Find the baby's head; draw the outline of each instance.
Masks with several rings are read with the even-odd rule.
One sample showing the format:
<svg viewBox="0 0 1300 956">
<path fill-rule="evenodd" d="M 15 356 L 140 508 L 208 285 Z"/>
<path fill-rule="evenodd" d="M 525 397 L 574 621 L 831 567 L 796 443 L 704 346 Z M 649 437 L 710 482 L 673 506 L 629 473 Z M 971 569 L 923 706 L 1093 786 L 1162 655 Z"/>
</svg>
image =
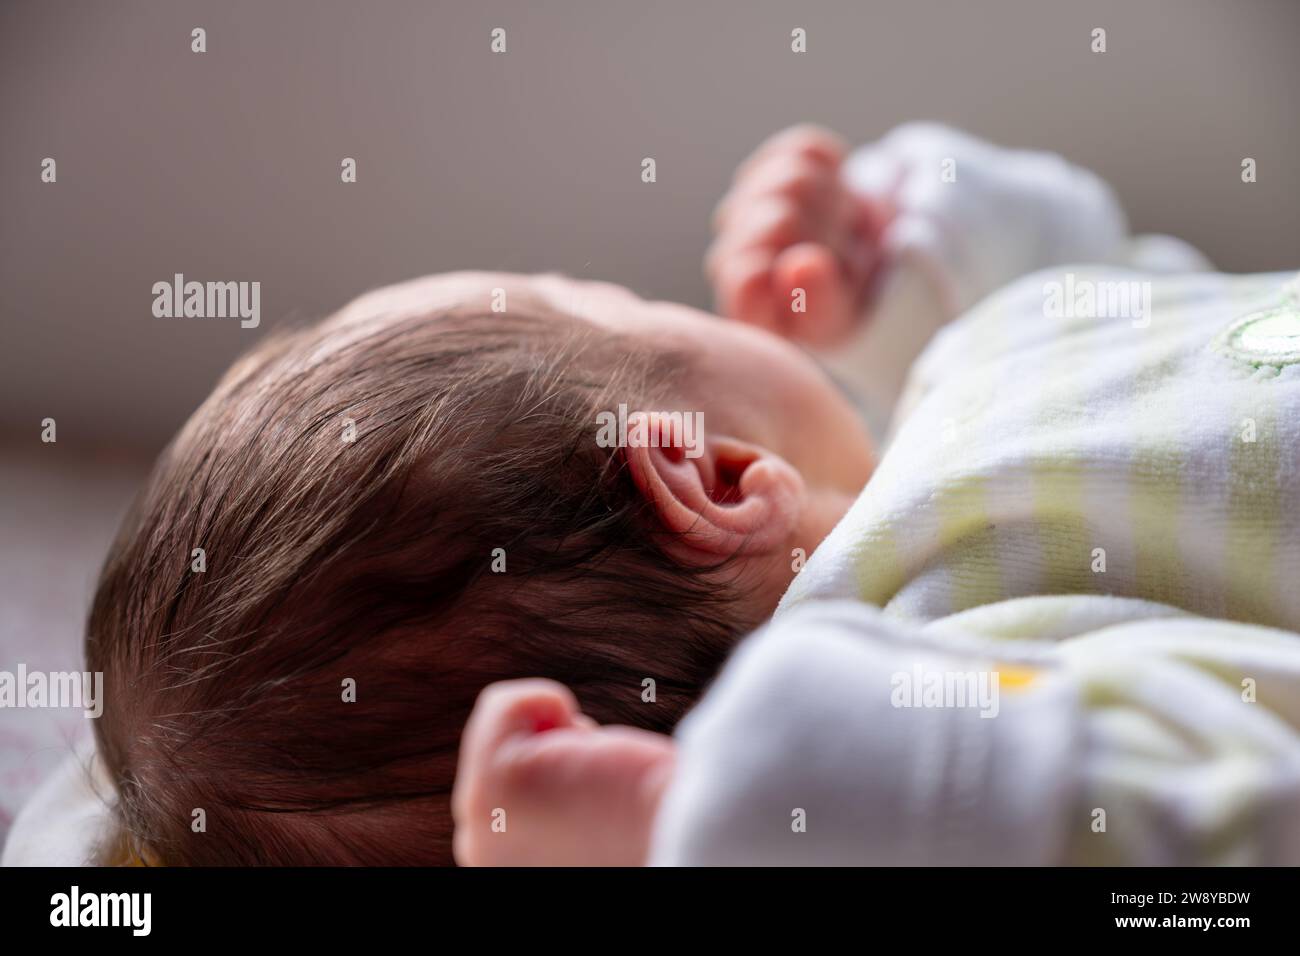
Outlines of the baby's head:
<svg viewBox="0 0 1300 956">
<path fill-rule="evenodd" d="M 792 549 L 811 553 L 870 475 L 871 449 L 852 409 L 809 358 L 776 337 L 675 305 L 645 302 L 618 287 L 560 279 L 462 273 L 423 280 L 366 295 L 323 324 L 270 338 L 237 363 L 164 452 L 108 558 L 87 626 L 87 666 L 106 675 L 106 709 L 96 728 L 100 751 L 116 783 L 118 831 L 103 857 L 175 864 L 450 863 L 450 795 L 460 730 L 480 688 L 496 680 L 537 675 L 566 683 L 594 719 L 667 731 L 695 700 L 736 640 L 770 613 L 792 575 Z M 609 415 L 625 406 L 629 447 L 610 447 Z M 657 435 L 687 447 L 645 447 L 637 438 Z"/>
</svg>

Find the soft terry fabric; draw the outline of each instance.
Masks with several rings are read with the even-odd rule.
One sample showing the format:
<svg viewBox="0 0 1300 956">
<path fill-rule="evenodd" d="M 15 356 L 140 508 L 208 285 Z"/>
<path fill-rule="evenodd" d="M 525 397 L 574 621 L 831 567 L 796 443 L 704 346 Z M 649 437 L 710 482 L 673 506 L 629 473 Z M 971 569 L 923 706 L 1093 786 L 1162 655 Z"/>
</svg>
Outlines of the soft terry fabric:
<svg viewBox="0 0 1300 956">
<path fill-rule="evenodd" d="M 875 433 L 882 435 L 910 368 L 941 326 L 1004 285 L 1039 269 L 1069 262 L 1120 265 L 1161 273 L 1207 271 L 1211 264 L 1189 244 L 1170 236 L 1129 237 L 1123 208 L 1113 190 L 1097 175 L 1052 153 L 1001 147 L 936 123 L 907 123 L 853 152 L 844 164 L 845 185 L 870 200 L 898 212 L 881 237 L 882 253 L 889 264 L 871 301 L 872 321 L 862 323 L 851 340 L 817 355 L 859 401 Z"/>
<path fill-rule="evenodd" d="M 1300 346 L 1300 304 L 1286 275 L 1161 277 L 1109 268 L 1073 267 L 1037 273 L 1014 284 L 941 333 L 914 370 L 893 444 L 863 494 L 791 586 L 782 607 L 815 597 L 852 597 L 883 608 L 890 614 L 923 622 L 997 600 L 1039 594 L 1114 594 L 1153 600 L 1209 615 L 1300 631 L 1300 363 L 1265 364 L 1271 344 L 1280 363 L 1287 352 L 1287 315 L 1293 316 Z M 1113 302 L 1122 315 L 1093 315 L 1083 290 L 1092 290 L 1093 302 Z M 1072 293 L 1060 310 L 1056 296 Z"/>
<path fill-rule="evenodd" d="M 925 625 L 900 621 L 860 602 L 808 602 L 782 615 L 744 644 L 704 701 L 680 726 L 677 771 L 656 823 L 650 862 L 661 865 L 793 865 L 1295 864 L 1300 856 L 1300 639 L 1288 632 L 1199 618 L 1173 608 L 1127 598 L 1048 596 L 1001 602 Z M 973 676 L 998 675 L 992 706 L 916 696 L 917 679 Z"/>
<path fill-rule="evenodd" d="M 33 794 L 16 819 L 0 856 L 0 866 L 82 866 L 92 864 L 97 849 L 108 832 L 112 786 L 106 770 L 96 755 L 93 740 L 88 737 Z"/>
<path fill-rule="evenodd" d="M 858 193 L 887 200 L 899 213 L 883 236 L 884 254 L 894 259 L 922 259 L 941 289 L 948 316 L 963 313 L 989 292 L 1039 268 L 1065 262 L 1119 262 L 1124 256 L 1128 235 L 1126 217 L 1112 189 L 1100 176 L 1053 153 L 1002 147 L 940 124 L 917 122 L 900 125 L 878 141 L 853 151 L 844 167 L 845 184 Z"/>
</svg>

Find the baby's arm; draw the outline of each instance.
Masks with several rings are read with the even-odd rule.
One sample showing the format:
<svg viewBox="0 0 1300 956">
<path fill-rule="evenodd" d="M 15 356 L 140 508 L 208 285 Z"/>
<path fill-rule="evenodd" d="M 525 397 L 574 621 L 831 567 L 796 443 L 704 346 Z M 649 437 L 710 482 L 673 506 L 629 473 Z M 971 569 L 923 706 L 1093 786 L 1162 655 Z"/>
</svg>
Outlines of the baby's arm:
<svg viewBox="0 0 1300 956">
<path fill-rule="evenodd" d="M 940 125 L 912 123 L 848 154 L 836 136 L 814 127 L 796 127 L 775 135 L 742 165 L 714 220 L 717 236 L 706 262 L 721 313 L 761 326 L 822 351 L 827 364 L 878 408 L 893 404 L 911 362 L 940 327 L 1001 286 L 1036 269 L 1063 263 L 1117 263 L 1126 256 L 1127 223 L 1116 196 L 1101 179 L 1053 154 L 1002 148 Z"/>
<path fill-rule="evenodd" d="M 944 653 L 926 651 L 922 640 L 865 605 L 841 601 L 799 608 L 748 639 L 675 739 L 623 727 L 595 727 L 563 686 L 544 680 L 502 682 L 485 689 L 466 728 L 453 798 L 456 860 L 463 865 L 712 865 L 970 863 L 1053 863 L 1061 845 L 1077 720 L 1068 689 L 1045 680 L 1037 693 L 999 704 L 996 721 L 971 710 L 893 707 L 894 675 L 923 665 L 931 669 L 978 666 Z"/>
<path fill-rule="evenodd" d="M 651 844 L 650 863 L 669 865 L 1124 865 L 1289 864 L 1300 858 L 1300 708 L 1300 646 L 1285 632 L 1126 605 L 1091 611 L 1092 629 L 1054 642 L 977 637 L 973 625 L 932 627 L 894 620 L 858 602 L 815 602 L 791 608 L 743 644 L 707 696 L 679 729 L 675 777 L 663 797 Z M 1042 611 L 1010 601 L 999 612 L 1005 621 L 1035 619 Z"/>
<path fill-rule="evenodd" d="M 908 123 L 848 155 L 840 139 L 818 127 L 798 126 L 774 135 L 739 167 L 733 185 L 714 214 L 717 236 L 705 262 L 724 313 L 817 346 L 841 340 L 880 305 L 878 293 L 892 271 L 909 265 L 923 269 L 934 285 L 944 311 L 951 318 L 1015 278 L 1057 263 L 1115 263 L 1125 255 L 1126 219 L 1117 197 L 1100 177 L 1051 153 L 1003 148 L 939 124 Z M 795 304 L 798 288 L 806 292 L 807 311 Z"/>
<path fill-rule="evenodd" d="M 463 864 L 856 865 L 955 865 L 1294 863 L 1300 852 L 1300 706 L 1300 647 L 1284 632 L 1180 615 L 1122 614 L 1061 643 L 1008 641 L 895 621 L 858 602 L 814 602 L 791 609 L 744 642 L 708 694 L 672 738 L 624 728 L 592 726 L 565 689 L 549 681 L 509 681 L 484 691 L 466 733 L 454 797 L 457 860 Z"/>
<path fill-rule="evenodd" d="M 776 619 L 744 643 L 700 705 L 679 728 L 676 774 L 660 808 L 649 863 L 660 865 L 1023 865 L 1058 863 L 1077 773 L 1072 762 L 1080 722 L 1070 687 L 1048 678 L 1014 698 L 1005 691 L 981 707 L 918 706 L 925 675 L 989 673 L 990 659 L 928 646 L 918 628 L 889 620 L 876 609 L 857 602 L 821 602 L 798 607 Z M 1023 664 L 1004 666 L 1022 678 L 1034 669 Z"/>
</svg>

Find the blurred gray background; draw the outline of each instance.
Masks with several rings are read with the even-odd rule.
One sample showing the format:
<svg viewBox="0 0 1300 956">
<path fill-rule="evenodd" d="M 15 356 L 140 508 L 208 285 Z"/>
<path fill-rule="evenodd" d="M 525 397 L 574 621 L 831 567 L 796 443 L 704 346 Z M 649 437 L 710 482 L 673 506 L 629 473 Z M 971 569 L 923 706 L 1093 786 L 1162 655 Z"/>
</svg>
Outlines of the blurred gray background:
<svg viewBox="0 0 1300 956">
<path fill-rule="evenodd" d="M 1076 4 L 1044 2 L 587 2 L 176 2 L 8 2 L 0 8 L 0 70 L 3 332 L 0 423 L 29 442 L 45 415 L 57 418 L 61 451 L 104 444 L 154 449 L 176 429 L 235 355 L 276 322 L 327 313 L 366 288 L 434 271 L 465 267 L 563 271 L 622 282 L 644 294 L 708 305 L 700 267 L 711 212 L 737 162 L 768 133 L 799 120 L 821 121 L 860 143 L 909 118 L 943 119 L 996 141 L 1055 149 L 1095 169 L 1117 186 L 1138 229 L 1174 232 L 1198 244 L 1225 270 L 1260 270 L 1300 266 L 1300 2 L 1178 0 Z M 263 328 L 243 331 L 235 321 L 153 318 L 151 285 L 177 272 L 199 280 L 261 280 Z M 1242 184 L 1239 163 L 1246 155 L 1258 160 L 1259 182 Z M 489 30 L 507 29 L 508 53 L 490 54 Z M 343 156 L 359 161 L 357 184 L 339 182 Z M 790 52 L 790 29 L 808 30 L 808 53 Z M 192 27 L 207 29 L 208 53 L 190 52 Z M 657 159 L 658 183 L 639 181 L 644 156 Z M 1106 54 L 1089 51 L 1094 26 L 1108 30 Z M 40 161 L 58 161 L 58 183 L 40 182 Z"/>
<path fill-rule="evenodd" d="M 1300 268 L 1300 4 L 1290 0 L 1104 0 L 1097 2 L 890 0 L 857 3 L 654 0 L 486 2 L 293 0 L 258 2 L 3 0 L 0 19 L 0 666 L 74 666 L 87 596 L 117 517 L 152 455 L 196 406 L 234 356 L 275 324 L 325 314 L 367 288 L 430 272 L 464 267 L 565 272 L 621 282 L 646 295 L 709 305 L 700 267 L 710 212 L 739 160 L 769 133 L 797 121 L 818 121 L 861 143 L 908 119 L 944 120 L 1001 143 L 1056 149 L 1116 184 L 1137 229 L 1183 235 L 1230 272 Z M 151 286 L 179 271 L 192 279 L 261 281 L 262 328 L 244 331 L 235 320 L 154 319 Z M 16 803 L 73 731 L 15 725 L 13 713 L 0 715 L 0 836 Z M 491 28 L 507 29 L 508 53 L 489 53 Z M 359 182 L 340 183 L 342 157 L 358 160 Z M 640 182 L 640 160 L 657 159 L 658 183 Z M 56 418 L 58 443 L 41 444 L 40 421 Z M 792 28 L 807 29 L 808 53 L 790 52 Z M 42 158 L 57 159 L 58 183 L 40 182 Z M 1240 161 L 1257 159 L 1258 183 L 1241 183 Z M 206 28 L 208 52 L 191 53 L 190 30 Z M 1107 29 L 1108 52 L 1090 52 L 1092 28 Z"/>
</svg>

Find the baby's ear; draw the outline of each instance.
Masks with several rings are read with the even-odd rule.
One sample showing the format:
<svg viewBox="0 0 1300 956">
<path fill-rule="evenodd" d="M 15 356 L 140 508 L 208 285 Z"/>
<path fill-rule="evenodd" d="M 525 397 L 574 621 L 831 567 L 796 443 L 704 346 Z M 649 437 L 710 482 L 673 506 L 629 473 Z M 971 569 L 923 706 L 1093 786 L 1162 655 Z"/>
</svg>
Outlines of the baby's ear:
<svg viewBox="0 0 1300 956">
<path fill-rule="evenodd" d="M 660 412 L 640 413 L 628 417 L 628 442 L 624 451 L 633 479 L 664 530 L 679 537 L 679 546 L 709 561 L 739 555 L 760 555 L 783 549 L 794 532 L 807 495 L 802 478 L 792 466 L 772 451 L 731 438 L 684 428 L 683 420 Z"/>
</svg>

